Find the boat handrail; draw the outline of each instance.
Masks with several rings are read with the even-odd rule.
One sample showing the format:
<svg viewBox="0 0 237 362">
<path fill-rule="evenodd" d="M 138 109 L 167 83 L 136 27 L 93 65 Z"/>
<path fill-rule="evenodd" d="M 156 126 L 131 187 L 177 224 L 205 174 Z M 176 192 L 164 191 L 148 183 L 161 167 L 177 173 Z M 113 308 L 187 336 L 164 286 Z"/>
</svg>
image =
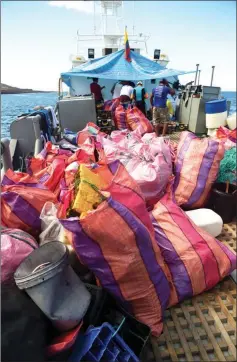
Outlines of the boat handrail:
<svg viewBox="0 0 237 362">
<path fill-rule="evenodd" d="M 1 177 L 1 181 L 5 173 L 8 169 L 13 169 L 12 159 L 10 149 L 10 140 L 7 138 L 3 138 L 1 141 L 1 154 L 2 162 Z"/>
</svg>

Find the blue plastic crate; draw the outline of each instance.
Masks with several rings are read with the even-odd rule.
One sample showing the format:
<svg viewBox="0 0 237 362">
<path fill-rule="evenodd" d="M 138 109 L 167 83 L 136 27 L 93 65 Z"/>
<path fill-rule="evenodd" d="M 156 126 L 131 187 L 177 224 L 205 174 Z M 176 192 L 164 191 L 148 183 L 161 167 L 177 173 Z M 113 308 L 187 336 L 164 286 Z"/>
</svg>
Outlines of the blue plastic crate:
<svg viewBox="0 0 237 362">
<path fill-rule="evenodd" d="M 89 327 L 85 334 L 80 335 L 74 346 L 73 352 L 69 360 L 71 362 L 87 361 L 94 362 L 104 361 L 109 362 L 139 362 L 138 358 L 117 333 L 117 332 L 109 323 L 105 322 L 99 327 Z"/>
</svg>

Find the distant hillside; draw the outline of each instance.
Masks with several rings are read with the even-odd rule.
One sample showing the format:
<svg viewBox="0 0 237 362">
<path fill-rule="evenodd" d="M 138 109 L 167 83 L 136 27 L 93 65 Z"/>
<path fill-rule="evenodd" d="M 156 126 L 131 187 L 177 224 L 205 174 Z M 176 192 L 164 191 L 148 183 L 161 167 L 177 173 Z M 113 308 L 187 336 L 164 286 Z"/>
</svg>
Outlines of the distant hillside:
<svg viewBox="0 0 237 362">
<path fill-rule="evenodd" d="M 12 94 L 29 93 L 48 93 L 51 91 L 42 91 L 30 89 L 24 89 L 16 87 L 14 87 L 1 83 L 1 94 Z"/>
</svg>

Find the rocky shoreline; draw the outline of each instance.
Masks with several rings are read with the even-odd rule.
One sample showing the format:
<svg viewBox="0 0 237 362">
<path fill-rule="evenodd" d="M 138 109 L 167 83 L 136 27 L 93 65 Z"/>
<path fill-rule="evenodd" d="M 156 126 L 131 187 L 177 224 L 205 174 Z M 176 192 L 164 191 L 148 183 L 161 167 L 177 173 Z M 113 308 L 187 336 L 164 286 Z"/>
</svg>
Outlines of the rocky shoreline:
<svg viewBox="0 0 237 362">
<path fill-rule="evenodd" d="M 29 89 L 24 89 L 16 87 L 14 87 L 4 84 L 1 83 L 1 94 L 15 94 L 32 93 L 50 93 L 53 91 L 44 91 Z"/>
</svg>

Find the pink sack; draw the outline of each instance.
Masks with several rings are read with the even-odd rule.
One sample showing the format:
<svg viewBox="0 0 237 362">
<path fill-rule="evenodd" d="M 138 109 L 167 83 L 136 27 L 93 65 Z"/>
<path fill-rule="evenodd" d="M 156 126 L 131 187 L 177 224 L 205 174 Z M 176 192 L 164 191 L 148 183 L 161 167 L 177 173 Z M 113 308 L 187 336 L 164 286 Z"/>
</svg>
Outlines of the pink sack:
<svg viewBox="0 0 237 362">
<path fill-rule="evenodd" d="M 144 196 L 146 201 L 151 205 L 156 203 L 164 194 L 167 185 L 172 174 L 172 169 L 171 162 L 166 162 L 162 154 L 158 154 L 155 158 L 153 162 L 148 162 L 144 160 L 134 159 L 131 160 L 127 163 L 126 168 L 130 174 L 139 185 Z"/>
<path fill-rule="evenodd" d="M 32 236 L 27 233 L 23 231 L 18 229 L 2 228 L 1 233 L 1 283 L 14 280 L 14 274 L 17 268 L 21 263 L 32 251 L 38 247 L 36 240 Z"/>
</svg>

